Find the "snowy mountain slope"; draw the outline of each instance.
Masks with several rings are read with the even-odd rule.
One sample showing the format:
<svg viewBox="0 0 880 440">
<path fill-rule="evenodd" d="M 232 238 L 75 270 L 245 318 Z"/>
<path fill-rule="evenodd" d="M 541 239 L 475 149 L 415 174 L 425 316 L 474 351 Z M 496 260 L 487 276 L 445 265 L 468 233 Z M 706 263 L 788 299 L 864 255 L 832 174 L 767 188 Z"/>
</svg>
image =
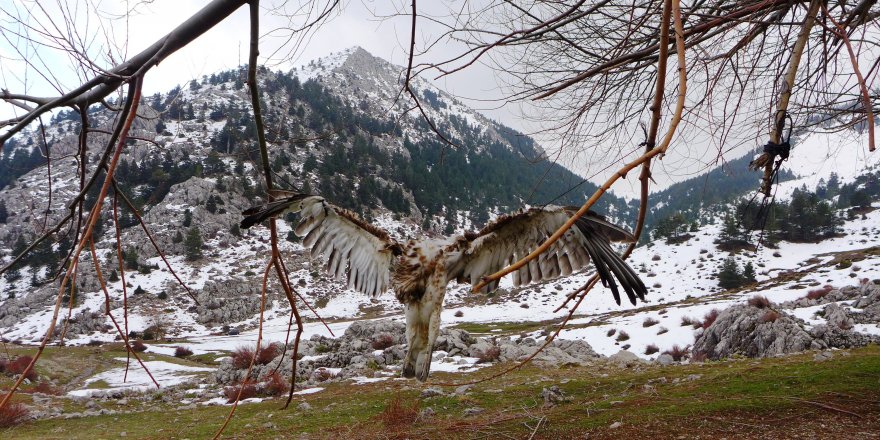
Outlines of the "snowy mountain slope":
<svg viewBox="0 0 880 440">
<path fill-rule="evenodd" d="M 128 270 L 124 275 L 129 304 L 129 329 L 141 335 L 151 327 L 163 327 L 168 337 L 187 338 L 194 350 L 228 350 L 254 342 L 259 300 L 257 290 L 268 250 L 265 228 L 232 233 L 240 211 L 253 203 L 260 180 L 251 162 L 237 160 L 246 154 L 247 132 L 248 106 L 233 74 L 148 101 L 180 115 L 141 128 L 160 131 L 156 138 L 165 151 L 154 156 L 141 144 L 126 156 L 131 176 L 163 170 L 166 180 L 133 180 L 130 193 L 145 200 L 144 215 L 176 272 L 201 296 L 199 306 L 189 299 L 135 224 L 123 231 L 123 245 L 136 248 L 139 263 L 150 270 Z M 608 290 L 598 287 L 588 296 L 562 337 L 586 340 L 602 354 L 612 354 L 627 344 L 633 353 L 642 355 L 649 343 L 662 348 L 693 343 L 693 329 L 681 326 L 682 316 L 699 318 L 712 309 L 743 301 L 754 293 L 752 289 L 729 295 L 720 289 L 715 275 L 726 256 L 713 242 L 721 229 L 721 218 L 713 218 L 687 241 L 679 244 L 654 243 L 638 248 L 629 261 L 640 271 L 650 289 L 647 305 L 615 305 Z M 409 149 L 407 142 L 436 140 L 415 111 L 401 117 L 403 109 L 393 100 L 399 90 L 399 70 L 357 48 L 294 70 L 301 84 L 321 83 L 328 93 L 310 87 L 305 93 L 336 97 L 349 116 L 366 125 L 376 113 L 406 122 L 372 133 L 369 138 L 385 153 L 409 159 L 423 147 Z M 778 302 L 804 296 L 811 286 L 856 284 L 858 278 L 880 279 L 876 252 L 849 268 L 824 267 L 835 257 L 829 253 L 856 251 L 880 245 L 878 210 L 847 222 L 844 236 L 814 244 L 782 243 L 779 248 L 739 254 L 740 265 L 750 260 L 757 267 L 761 293 Z M 317 186 L 327 178 L 304 168 L 311 156 L 320 170 L 334 159 L 333 147 L 350 154 L 350 139 L 368 130 L 345 132 L 326 142 L 315 136 L 333 124 L 316 116 L 320 109 L 309 98 L 284 90 L 285 77 L 279 74 L 266 80 L 266 106 L 277 111 L 269 119 L 302 121 L 287 125 L 288 141 L 280 134 L 271 142 L 279 173 L 287 179 Z M 485 323 L 502 331 L 507 323 L 534 323 L 535 328 L 563 318 L 569 310 L 554 311 L 568 294 L 588 280 L 589 272 L 515 291 L 507 280 L 493 297 L 471 294 L 467 286 L 454 286 L 447 296 L 443 324 Z M 401 320 L 401 307 L 389 293 L 374 302 L 328 279 L 297 242 L 283 241 L 282 250 L 289 259 L 293 284 L 338 335 L 354 320 L 384 316 Z M 5 338 L 30 343 L 40 340 L 48 322 L 57 287 L 51 284 L 36 288 L 28 280 L 48 276 L 46 267 L 24 266 L 18 280 L 0 279 L 0 324 Z M 517 145 L 503 129 L 427 84 L 416 83 L 416 90 L 426 98 L 428 114 L 453 136 L 484 140 L 465 152 L 466 163 L 498 153 L 486 147 L 495 141 L 511 152 Z M 41 201 L 47 197 L 43 169 L 31 171 L 0 195 L 15 210 L 14 221 L 0 226 L 5 259 L 9 261 L 12 238 L 39 227 Z M 82 298 L 71 311 L 75 322 L 66 342 L 84 344 L 92 340 L 111 341 L 117 337 L 102 314 L 104 301 L 86 256 L 78 283 Z M 415 208 L 411 219 L 391 211 L 381 202 L 370 212 L 371 220 L 401 239 L 412 235 L 426 224 L 439 230 L 447 216 L 458 220 L 455 230 L 477 225 L 471 212 L 441 205 L 433 224 L 418 217 L 420 206 L 410 188 L 404 188 L 406 203 Z M 866 165 L 846 168 L 854 162 L 828 163 L 818 151 L 844 139 L 809 138 L 797 147 L 786 166 L 804 177 L 797 183 L 785 182 L 779 192 L 828 177 L 832 170 L 862 170 L 876 168 L 876 157 L 867 157 Z M 287 334 L 289 312 L 277 289 L 272 289 L 265 324 L 269 341 L 281 341 Z M 184 230 L 188 210 L 203 235 L 202 260 L 186 260 L 182 243 L 175 241 L 175 233 Z M 53 215 L 63 211 L 61 202 L 76 190 L 72 163 L 56 168 L 53 180 Z M 108 271 L 115 260 L 113 226 L 108 218 L 98 254 Z M 112 314 L 122 317 L 122 281 L 110 284 Z M 204 167 L 204 173 L 174 180 L 178 169 L 167 162 Z M 301 306 L 308 321 L 305 336 L 330 333 Z M 68 143 L 73 132 L 71 122 L 60 122 L 53 133 Z M 341 189 L 350 195 L 366 181 L 346 175 Z M 386 165 L 370 162 L 366 174 L 380 175 Z M 285 238 L 291 228 L 282 220 L 279 232 Z M 214 212 L 208 209 L 208 200 L 220 200 Z M 380 187 L 399 184 L 382 177 Z M 645 328 L 647 317 L 660 322 Z M 630 339 L 616 341 L 623 330 Z M 210 166 L 224 169 L 212 175 Z M 139 287 L 147 293 L 138 295 L 132 293 Z M 428 162 L 437 170 L 440 162 Z"/>
</svg>

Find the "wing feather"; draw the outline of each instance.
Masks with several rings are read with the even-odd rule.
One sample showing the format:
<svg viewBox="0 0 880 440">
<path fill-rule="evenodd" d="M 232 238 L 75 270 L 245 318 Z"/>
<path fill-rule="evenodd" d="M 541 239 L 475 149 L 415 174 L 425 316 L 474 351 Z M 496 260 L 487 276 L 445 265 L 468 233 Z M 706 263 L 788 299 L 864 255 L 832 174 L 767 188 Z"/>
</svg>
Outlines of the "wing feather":
<svg viewBox="0 0 880 440">
<path fill-rule="evenodd" d="M 514 286 L 524 285 L 569 275 L 588 266 L 592 261 L 603 283 L 611 289 L 616 301 L 620 302 L 619 286 L 623 288 L 632 302 L 636 298 L 644 299 L 646 288 L 638 276 L 611 248 L 610 241 L 634 241 L 630 232 L 591 212 L 579 218 L 576 224 L 542 254 L 513 273 Z M 485 277 L 492 274 L 536 249 L 574 214 L 576 208 L 548 206 L 528 209 L 515 214 L 500 217 L 476 234 L 466 234 L 463 238 L 467 243 L 458 260 L 449 263 L 449 280 L 458 279 L 475 285 Z M 488 290 L 495 288 L 498 283 L 493 283 Z"/>
<path fill-rule="evenodd" d="M 297 235 L 304 238 L 302 243 L 310 252 L 313 257 L 320 257 L 329 276 L 345 281 L 347 286 L 374 297 L 387 289 L 395 261 L 401 252 L 401 246 L 383 230 L 361 220 L 356 214 L 328 203 L 322 197 L 305 194 L 296 194 L 290 197 L 273 202 L 262 207 L 248 209 L 242 222 L 242 227 L 248 227 L 270 217 L 283 215 L 288 212 L 300 213 L 301 219 L 292 231 Z"/>
</svg>

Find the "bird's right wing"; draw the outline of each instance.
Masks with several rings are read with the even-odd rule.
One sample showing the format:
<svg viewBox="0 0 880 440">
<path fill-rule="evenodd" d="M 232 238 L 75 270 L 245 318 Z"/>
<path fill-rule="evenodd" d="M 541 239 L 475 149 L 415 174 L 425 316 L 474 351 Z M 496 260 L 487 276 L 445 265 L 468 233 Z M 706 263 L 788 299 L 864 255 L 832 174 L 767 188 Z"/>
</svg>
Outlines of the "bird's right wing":
<svg viewBox="0 0 880 440">
<path fill-rule="evenodd" d="M 291 212 L 300 213 L 301 220 L 294 230 L 295 234 L 304 238 L 303 245 L 311 251 L 312 256 L 322 256 L 328 273 L 335 278 L 346 281 L 348 287 L 373 297 L 377 296 L 389 288 L 392 264 L 394 260 L 401 252 L 401 246 L 383 230 L 367 223 L 354 213 L 326 202 L 323 197 L 304 194 L 296 194 L 261 207 L 252 208 L 243 212 L 246 217 L 242 221 L 241 227 L 246 228 L 269 217 Z"/>
</svg>

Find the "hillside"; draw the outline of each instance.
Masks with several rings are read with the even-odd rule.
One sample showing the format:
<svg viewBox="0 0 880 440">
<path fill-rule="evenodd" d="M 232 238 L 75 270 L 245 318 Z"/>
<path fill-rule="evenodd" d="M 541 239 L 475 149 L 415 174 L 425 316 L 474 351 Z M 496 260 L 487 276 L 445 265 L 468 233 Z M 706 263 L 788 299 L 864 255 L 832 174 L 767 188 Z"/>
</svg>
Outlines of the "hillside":
<svg viewBox="0 0 880 440">
<path fill-rule="evenodd" d="M 747 157 L 653 195 L 651 219 L 655 232 L 628 259 L 650 289 L 645 303 L 617 305 L 606 287 L 596 286 L 576 311 L 566 297 L 588 281 L 591 270 L 519 289 L 507 278 L 493 295 L 472 294 L 468 285 L 451 283 L 442 314 L 442 336 L 432 359 L 432 381 L 455 382 L 484 377 L 527 358 L 558 329 L 559 335 L 530 367 L 472 389 L 417 399 L 428 387 L 397 380 L 404 346 L 401 306 L 390 293 L 371 300 L 330 279 L 291 231 L 290 221 L 279 221 L 282 249 L 295 288 L 325 322 L 301 307 L 305 320 L 298 362 L 297 400 L 308 404 L 271 421 L 264 409 L 279 402 L 268 393 L 248 399 L 230 432 L 267 435 L 293 424 L 319 437 L 345 419 L 344 429 L 397 430 L 394 435 L 436 438 L 465 425 L 523 437 L 522 424 L 547 439 L 572 434 L 644 437 L 654 428 L 690 435 L 677 421 L 692 414 L 705 423 L 721 418 L 749 426 L 780 416 L 787 422 L 771 432 L 784 437 L 786 427 L 821 436 L 822 423 L 838 423 L 853 435 L 861 429 L 848 418 L 853 411 L 875 423 L 877 411 L 857 408 L 855 402 L 876 400 L 874 382 L 857 379 L 876 375 L 876 344 L 880 337 L 880 156 L 860 156 L 851 135 L 815 135 L 800 142 L 787 165 L 762 241 L 740 197 L 757 187 L 757 176 L 743 172 Z M 151 141 L 135 141 L 119 163 L 119 219 L 101 218 L 95 255 L 109 283 L 106 298 L 87 255 L 82 258 L 74 292 L 63 297 L 64 347 L 52 348 L 38 370 L 45 395 L 17 397 L 30 405 L 53 404 L 17 435 L 28 437 L 84 425 L 84 437 L 114 417 L 124 419 L 127 435 L 158 431 L 159 414 L 174 414 L 188 436 L 208 435 L 203 419 L 217 420 L 227 410 L 225 394 L 246 376 L 241 360 L 260 335 L 268 351 L 254 378 L 263 394 L 277 372 L 293 369 L 288 301 L 272 283 L 261 327 L 259 288 L 269 249 L 265 227 L 239 230 L 240 211 L 256 203 L 263 193 L 254 146 L 254 131 L 239 71 L 212 74 L 165 94 L 149 96 L 134 135 Z M 424 231 L 431 235 L 477 228 L 492 217 L 525 204 L 580 204 L 596 188 L 579 177 L 547 161 L 535 142 L 486 118 L 425 82 L 416 84 L 431 117 L 456 145 L 443 144 L 416 112 L 405 113 L 396 100 L 400 69 L 355 48 L 285 72 L 262 71 L 263 105 L 270 126 L 271 160 L 277 182 L 287 188 L 320 193 L 402 240 Z M 0 164 L 0 262 L 6 262 L 67 212 L 62 203 L 78 191 L 77 162 L 69 157 L 53 162 L 50 180 L 37 149 L 40 140 L 32 133 L 7 146 Z M 54 277 L 74 239 L 63 231 L 0 280 L 0 331 L 15 355 L 27 353 L 44 335 L 58 290 Z M 403 397 L 402 410 L 431 407 L 439 422 L 432 425 L 421 419 L 388 428 L 380 415 L 394 394 Z M 75 149 L 74 113 L 60 113 L 46 128 L 52 151 L 62 155 Z M 132 338 L 146 342 L 142 355 L 162 388 L 156 392 L 148 374 L 127 359 L 107 310 Z M 124 200 L 140 210 L 149 230 L 196 301 L 179 285 Z M 623 222 L 633 217 L 632 206 L 608 195 L 598 209 Z M 95 127 L 107 127 L 112 115 L 96 108 L 91 114 Z M 554 384 L 571 400 L 540 395 Z M 355 386 L 364 391 L 345 403 L 333 403 Z M 830 411 L 813 420 L 800 413 L 817 407 Z M 792 375 L 804 378 L 788 388 L 776 385 Z M 730 426 L 706 428 L 709 435 L 727 435 Z M 827 361 L 837 369 L 820 373 L 813 364 Z M 681 220 L 658 237 L 666 218 Z M 728 361 L 730 355 L 772 359 Z M 115 249 L 117 224 L 123 249 Z"/>
</svg>

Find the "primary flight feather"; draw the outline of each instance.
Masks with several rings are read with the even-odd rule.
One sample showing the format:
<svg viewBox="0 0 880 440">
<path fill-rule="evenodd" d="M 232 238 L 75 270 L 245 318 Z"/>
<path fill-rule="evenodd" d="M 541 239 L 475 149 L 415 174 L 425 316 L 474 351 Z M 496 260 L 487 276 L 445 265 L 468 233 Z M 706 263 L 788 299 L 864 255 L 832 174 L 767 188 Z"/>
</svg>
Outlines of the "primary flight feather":
<svg viewBox="0 0 880 440">
<path fill-rule="evenodd" d="M 383 230 L 363 221 L 354 213 L 328 203 L 323 197 L 305 194 L 296 194 L 243 212 L 242 228 L 248 228 L 268 218 L 291 212 L 299 213 L 301 218 L 294 230 L 314 257 L 322 257 L 328 274 L 346 282 L 348 287 L 374 297 L 391 288 L 405 307 L 408 350 L 403 363 L 402 376 L 423 381 L 428 378 L 433 345 L 439 331 L 440 313 L 448 282 L 455 281 L 476 285 L 485 277 L 522 258 L 538 247 L 576 212 L 578 208 L 557 206 L 535 207 L 499 217 L 481 230 L 441 239 L 420 239 L 399 243 Z M 620 289 L 634 305 L 637 298 L 643 300 L 647 289 L 636 273 L 611 248 L 610 241 L 632 242 L 636 239 L 626 230 L 607 221 L 600 215 L 590 212 L 583 217 L 544 253 L 513 273 L 513 283 L 518 286 L 568 275 L 585 267 L 592 261 L 604 285 L 610 288 L 616 301 L 620 305 Z M 497 288 L 497 281 L 485 286 L 484 291 L 489 292 Z"/>
</svg>

